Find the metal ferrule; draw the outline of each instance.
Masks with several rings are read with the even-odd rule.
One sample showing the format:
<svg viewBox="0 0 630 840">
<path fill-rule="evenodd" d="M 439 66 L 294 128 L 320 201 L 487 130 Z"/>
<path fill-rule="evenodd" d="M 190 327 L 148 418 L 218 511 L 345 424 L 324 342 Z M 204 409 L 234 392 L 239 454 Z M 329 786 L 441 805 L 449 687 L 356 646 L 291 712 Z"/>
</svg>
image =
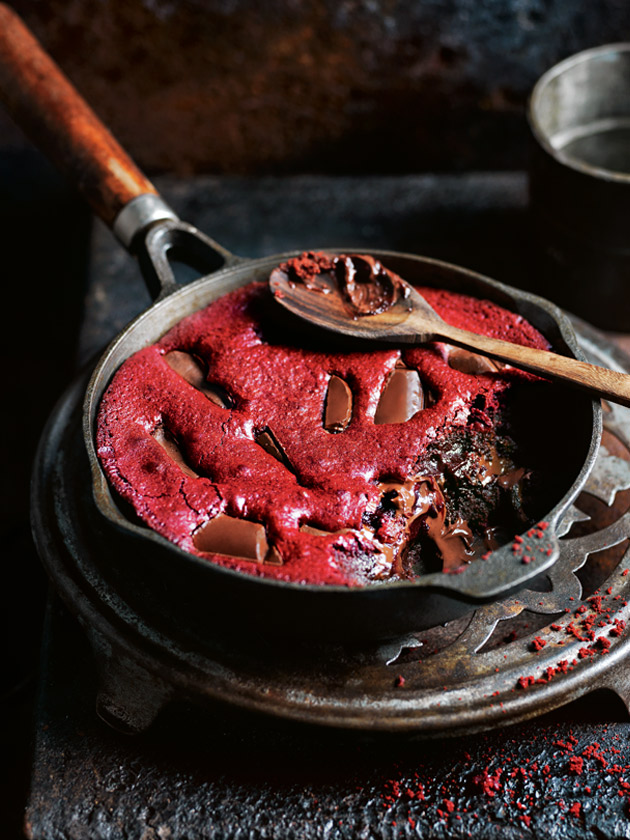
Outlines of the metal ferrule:
<svg viewBox="0 0 630 840">
<path fill-rule="evenodd" d="M 116 217 L 112 226 L 112 230 L 121 243 L 129 250 L 135 237 L 156 221 L 171 220 L 177 221 L 179 217 L 158 195 L 147 193 L 136 197 L 123 207 Z"/>
</svg>

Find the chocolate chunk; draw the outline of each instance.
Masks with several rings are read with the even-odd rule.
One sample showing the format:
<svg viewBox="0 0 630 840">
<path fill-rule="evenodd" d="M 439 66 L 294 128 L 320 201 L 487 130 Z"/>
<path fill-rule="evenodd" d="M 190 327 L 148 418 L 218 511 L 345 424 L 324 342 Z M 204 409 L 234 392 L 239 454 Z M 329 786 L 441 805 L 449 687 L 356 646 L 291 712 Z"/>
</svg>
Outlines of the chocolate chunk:
<svg viewBox="0 0 630 840">
<path fill-rule="evenodd" d="M 167 432 L 163 426 L 158 426 L 152 434 L 153 437 L 171 458 L 180 468 L 186 475 L 193 478 L 198 477 L 198 473 L 193 470 L 186 462 L 182 453 L 175 439 Z"/>
<path fill-rule="evenodd" d="M 352 413 L 352 393 L 348 385 L 344 380 L 334 375 L 330 377 L 326 399 L 324 417 L 324 428 L 330 432 L 340 432 L 346 429 L 351 419 Z"/>
<path fill-rule="evenodd" d="M 274 457 L 281 463 L 285 464 L 286 458 L 277 440 L 269 428 L 266 428 L 255 435 L 255 442 L 262 447 L 266 452 Z"/>
<path fill-rule="evenodd" d="M 316 536 L 328 536 L 331 532 L 321 529 L 312 526 L 307 524 L 305 524 L 300 527 L 300 532 Z"/>
<path fill-rule="evenodd" d="M 299 529 L 301 533 L 303 533 L 315 536 L 322 536 L 341 535 L 351 533 L 353 529 L 345 528 L 335 531 L 330 531 L 307 524 L 303 524 Z"/>
<path fill-rule="evenodd" d="M 282 557 L 276 548 L 272 546 L 269 550 L 264 560 L 265 564 L 278 566 L 283 565 L 283 561 Z"/>
<path fill-rule="evenodd" d="M 208 384 L 206 380 L 206 372 L 200 360 L 186 352 L 176 350 L 168 352 L 164 357 L 165 362 L 186 381 L 202 393 L 213 403 L 224 408 L 231 408 L 231 402 L 225 391 L 218 386 Z"/>
<path fill-rule="evenodd" d="M 211 519 L 200 528 L 193 537 L 193 545 L 200 551 L 226 555 L 262 563 L 266 560 L 269 549 L 264 526 L 261 524 L 223 514 L 219 514 L 216 518 Z"/>
<path fill-rule="evenodd" d="M 386 383 L 376 410 L 374 421 L 376 424 L 397 423 L 405 422 L 424 407 L 424 397 L 419 375 L 417 371 L 401 368 L 395 368 L 390 375 Z"/>
<path fill-rule="evenodd" d="M 492 360 L 488 358 L 459 347 L 450 347 L 448 353 L 448 362 L 450 367 L 463 373 L 470 374 L 495 373 L 499 368 Z"/>
</svg>

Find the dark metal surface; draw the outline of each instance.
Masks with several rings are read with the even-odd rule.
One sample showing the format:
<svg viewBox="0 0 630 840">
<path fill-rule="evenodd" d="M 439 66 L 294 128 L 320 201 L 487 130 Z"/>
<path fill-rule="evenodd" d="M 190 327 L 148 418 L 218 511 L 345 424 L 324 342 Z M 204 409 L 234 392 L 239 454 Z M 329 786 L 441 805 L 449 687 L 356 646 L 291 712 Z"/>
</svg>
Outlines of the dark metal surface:
<svg viewBox="0 0 630 840">
<path fill-rule="evenodd" d="M 162 715 L 150 731 L 132 738 L 110 730 L 94 716 L 93 703 L 96 679 L 84 635 L 57 602 L 49 611 L 43 687 L 35 734 L 36 759 L 27 818 L 28 835 L 36 840 L 235 840 L 262 838 L 273 840 L 354 840 L 358 838 L 480 838 L 487 840 L 545 837 L 554 840 L 615 840 L 629 835 L 628 796 L 623 793 L 630 764 L 630 726 L 623 708 L 601 692 L 536 721 L 490 733 L 444 741 L 417 742 L 408 737 L 366 738 L 347 733 L 317 730 L 231 710 L 218 704 L 203 708 L 181 702 Z M 573 756 L 583 759 L 582 772 L 570 771 Z M 577 816 L 568 811 L 577 801 L 581 808 Z"/>
<path fill-rule="evenodd" d="M 530 168 L 531 200 L 541 242 L 557 276 L 551 294 L 569 300 L 574 311 L 600 327 L 622 331 L 630 329 L 630 250 L 627 233 L 630 220 L 630 45 L 621 43 L 590 49 L 566 59 L 543 76 L 534 88 L 527 113 L 534 140 Z"/>
</svg>

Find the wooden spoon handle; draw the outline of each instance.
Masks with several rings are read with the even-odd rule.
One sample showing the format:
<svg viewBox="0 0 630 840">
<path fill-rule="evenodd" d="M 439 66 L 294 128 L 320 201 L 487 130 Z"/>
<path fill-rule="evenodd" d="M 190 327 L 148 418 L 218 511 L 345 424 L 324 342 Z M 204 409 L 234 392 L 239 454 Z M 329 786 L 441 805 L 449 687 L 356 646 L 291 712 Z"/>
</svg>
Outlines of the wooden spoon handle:
<svg viewBox="0 0 630 840">
<path fill-rule="evenodd" d="M 473 350 L 555 380 L 567 382 L 613 402 L 630 407 L 630 375 L 611 370 L 544 350 L 527 347 L 465 331 L 446 324 L 439 327 L 440 337 L 460 346 Z"/>
<path fill-rule="evenodd" d="M 132 199 L 144 193 L 158 194 L 155 188 L 132 161 L 19 18 L 6 4 L 0 2 L 0 97 L 16 121 L 71 181 L 75 183 L 95 212 L 110 226 L 121 209 Z"/>
</svg>

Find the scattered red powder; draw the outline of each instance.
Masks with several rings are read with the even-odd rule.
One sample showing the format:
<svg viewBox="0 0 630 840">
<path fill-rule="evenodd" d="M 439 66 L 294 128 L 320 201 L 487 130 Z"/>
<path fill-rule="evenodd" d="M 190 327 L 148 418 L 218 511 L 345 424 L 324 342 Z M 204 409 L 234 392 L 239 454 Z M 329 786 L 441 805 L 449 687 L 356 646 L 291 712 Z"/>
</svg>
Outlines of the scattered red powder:
<svg viewBox="0 0 630 840">
<path fill-rule="evenodd" d="M 490 774 L 488 768 L 485 768 L 481 774 L 474 777 L 473 782 L 477 787 L 481 789 L 486 796 L 493 797 L 501 788 L 500 779 L 502 772 L 500 768 L 496 770 L 494 774 Z"/>
<path fill-rule="evenodd" d="M 568 771 L 576 775 L 581 775 L 583 768 L 584 762 L 583 758 L 579 756 L 574 755 L 570 757 L 568 767 Z"/>
</svg>

